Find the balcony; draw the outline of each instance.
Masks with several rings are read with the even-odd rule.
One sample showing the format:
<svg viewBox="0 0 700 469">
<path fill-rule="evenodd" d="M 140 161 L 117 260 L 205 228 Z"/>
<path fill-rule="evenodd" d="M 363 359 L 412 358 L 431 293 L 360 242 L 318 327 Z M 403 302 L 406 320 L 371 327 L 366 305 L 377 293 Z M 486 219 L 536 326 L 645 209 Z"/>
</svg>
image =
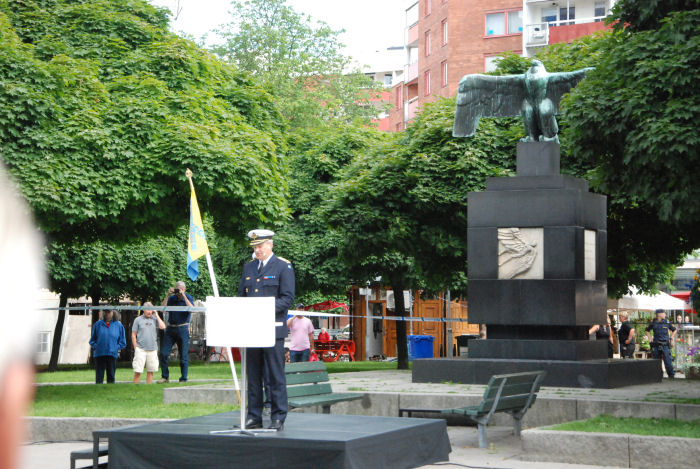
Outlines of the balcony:
<svg viewBox="0 0 700 469">
<path fill-rule="evenodd" d="M 404 108 L 405 112 L 404 117 L 404 121 L 407 122 L 413 119 L 416 115 L 419 103 L 418 97 L 415 97 L 406 104 Z"/>
<path fill-rule="evenodd" d="M 535 24 L 529 24 L 525 26 L 526 44 L 527 47 L 534 46 L 543 46 L 548 44 L 548 34 L 549 32 L 548 23 L 537 23 Z"/>
<path fill-rule="evenodd" d="M 565 42 L 569 42 L 577 38 L 588 35 L 600 30 L 610 29 L 602 20 L 606 17 L 593 17 L 571 20 L 556 21 L 545 23 L 526 24 L 525 28 L 526 42 L 526 47 L 543 46 L 556 43 Z"/>
<path fill-rule="evenodd" d="M 417 62 L 412 63 L 407 66 L 405 83 L 407 84 L 414 80 L 418 77 L 418 62 L 416 61 Z"/>
<path fill-rule="evenodd" d="M 410 46 L 414 46 L 417 47 L 418 43 L 418 24 L 416 21 L 416 23 L 412 25 L 408 28 L 407 35 L 407 40 L 406 45 L 410 47 Z"/>
</svg>

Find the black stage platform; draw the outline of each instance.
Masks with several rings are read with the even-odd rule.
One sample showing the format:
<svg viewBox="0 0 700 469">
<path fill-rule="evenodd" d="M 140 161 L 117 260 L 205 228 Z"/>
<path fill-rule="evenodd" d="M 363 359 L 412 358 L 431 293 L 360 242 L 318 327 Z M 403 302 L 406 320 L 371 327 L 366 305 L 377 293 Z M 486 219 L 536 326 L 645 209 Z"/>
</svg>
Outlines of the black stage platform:
<svg viewBox="0 0 700 469">
<path fill-rule="evenodd" d="M 475 384 L 486 384 L 492 375 L 543 370 L 548 372 L 542 385 L 583 388 L 615 388 L 640 384 L 658 383 L 662 380 L 661 361 L 648 359 L 611 359 L 574 361 L 558 360 L 489 359 L 482 358 L 440 358 L 436 359 L 418 359 L 413 361 L 412 370 L 412 381 L 418 383 L 451 381 L 456 383 Z"/>
<path fill-rule="evenodd" d="M 448 460 L 451 449 L 444 420 L 299 413 L 289 413 L 283 431 L 276 433 L 262 433 L 255 436 L 243 436 L 238 434 L 210 435 L 210 431 L 227 429 L 240 422 L 239 412 L 230 412 L 168 422 L 94 431 L 94 438 L 109 438 L 109 468 L 176 468 L 191 467 L 214 468 L 298 468 L 302 469 L 315 468 L 410 468 Z"/>
</svg>

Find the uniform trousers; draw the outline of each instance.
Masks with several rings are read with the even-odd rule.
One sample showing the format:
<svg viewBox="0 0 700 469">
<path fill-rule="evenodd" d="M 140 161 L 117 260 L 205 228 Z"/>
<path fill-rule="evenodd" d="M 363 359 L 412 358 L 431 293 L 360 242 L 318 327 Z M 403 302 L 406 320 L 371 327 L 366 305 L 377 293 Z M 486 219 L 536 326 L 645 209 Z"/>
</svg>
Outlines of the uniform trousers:
<svg viewBox="0 0 700 469">
<path fill-rule="evenodd" d="M 666 369 L 667 374 L 670 378 L 674 377 L 674 371 L 671 353 L 670 348 L 668 343 L 662 344 L 656 343 L 652 343 L 652 358 L 657 359 L 663 358 L 664 365 Z"/>
<path fill-rule="evenodd" d="M 285 370 L 284 343 L 284 338 L 277 338 L 274 347 L 260 348 L 246 348 L 246 355 L 248 401 L 247 418 L 258 422 L 262 421 L 264 371 L 269 379 L 268 383 L 271 405 L 271 420 L 285 421 L 288 410 Z"/>
</svg>

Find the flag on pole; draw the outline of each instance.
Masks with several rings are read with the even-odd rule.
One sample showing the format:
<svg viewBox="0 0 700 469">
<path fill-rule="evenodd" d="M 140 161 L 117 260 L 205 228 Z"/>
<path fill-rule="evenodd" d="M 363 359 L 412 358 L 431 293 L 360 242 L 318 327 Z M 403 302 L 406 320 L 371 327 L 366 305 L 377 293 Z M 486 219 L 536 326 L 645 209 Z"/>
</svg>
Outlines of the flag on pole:
<svg viewBox="0 0 700 469">
<path fill-rule="evenodd" d="M 208 253 L 208 247 L 199 209 L 193 184 L 191 184 L 190 218 L 187 263 L 187 271 L 188 275 L 193 281 L 197 280 L 199 273 L 199 268 L 197 259 Z"/>
</svg>

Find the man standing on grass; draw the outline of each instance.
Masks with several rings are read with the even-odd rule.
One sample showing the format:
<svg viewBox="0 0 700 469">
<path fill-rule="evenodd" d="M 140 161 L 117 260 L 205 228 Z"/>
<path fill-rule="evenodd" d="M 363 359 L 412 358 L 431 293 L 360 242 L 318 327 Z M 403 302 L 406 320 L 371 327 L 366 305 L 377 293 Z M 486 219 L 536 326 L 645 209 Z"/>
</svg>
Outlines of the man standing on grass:
<svg viewBox="0 0 700 469">
<path fill-rule="evenodd" d="M 314 327 L 310 319 L 302 315 L 297 315 L 287 319 L 287 325 L 290 331 L 290 363 L 301 362 L 305 362 L 309 361 L 310 355 L 314 349 Z"/>
<path fill-rule="evenodd" d="M 139 383 L 141 374 L 145 366 L 147 373 L 147 377 L 146 382 L 149 384 L 153 382 L 153 375 L 158 369 L 158 360 L 157 333 L 156 327 L 162 330 L 166 328 L 165 324 L 154 310 L 144 310 L 143 315 L 136 317 L 132 326 L 132 342 L 134 353 L 132 365 L 134 372 L 133 383 Z M 149 302 L 144 302 L 143 307 L 154 306 Z"/>
<path fill-rule="evenodd" d="M 188 377 L 189 345 L 190 336 L 189 331 L 190 319 L 191 315 L 190 311 L 186 311 L 168 310 L 168 323 L 163 336 L 163 341 L 161 345 L 160 357 L 162 372 L 161 371 L 162 378 L 157 382 L 162 383 L 169 383 L 169 373 L 168 362 L 173 344 L 177 344 L 180 355 L 180 363 L 181 375 L 179 379 L 180 382 L 186 382 Z M 174 288 L 169 288 L 167 298 L 163 301 L 162 306 L 172 306 L 193 307 L 194 300 L 192 296 L 186 293 L 186 284 L 182 281 L 177 281 Z"/>
</svg>

